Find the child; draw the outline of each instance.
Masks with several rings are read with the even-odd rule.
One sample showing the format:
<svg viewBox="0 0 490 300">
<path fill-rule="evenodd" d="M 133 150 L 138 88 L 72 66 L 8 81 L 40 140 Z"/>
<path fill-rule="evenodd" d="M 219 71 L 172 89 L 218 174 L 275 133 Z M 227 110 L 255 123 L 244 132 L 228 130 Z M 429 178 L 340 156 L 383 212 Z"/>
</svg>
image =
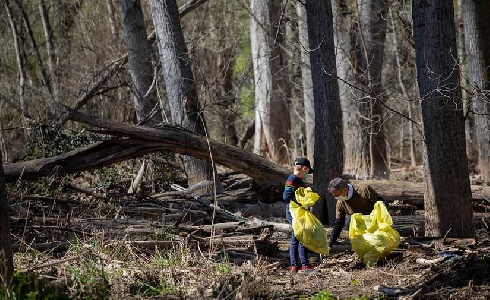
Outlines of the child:
<svg viewBox="0 0 490 300">
<path fill-rule="evenodd" d="M 313 173 L 310 162 L 306 157 L 300 157 L 295 160 L 294 167 L 294 173 L 287 178 L 283 195 L 283 200 L 287 202 L 286 209 L 286 217 L 290 225 L 292 225 L 292 216 L 289 210 L 289 204 L 291 200 L 297 203 L 295 197 L 295 191 L 301 187 L 305 187 L 304 179 L 306 179 L 309 174 Z M 311 272 L 316 270 L 309 264 L 308 257 L 308 249 L 300 243 L 293 231 L 292 233 L 289 251 L 290 259 L 290 271 L 294 273 L 298 271 Z"/>
</svg>

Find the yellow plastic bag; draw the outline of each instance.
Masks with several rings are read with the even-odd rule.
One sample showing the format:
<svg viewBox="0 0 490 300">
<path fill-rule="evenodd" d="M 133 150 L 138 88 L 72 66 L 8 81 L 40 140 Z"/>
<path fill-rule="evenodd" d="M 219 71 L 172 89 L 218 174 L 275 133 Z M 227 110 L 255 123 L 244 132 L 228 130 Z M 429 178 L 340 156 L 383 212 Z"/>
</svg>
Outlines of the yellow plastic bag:
<svg viewBox="0 0 490 300">
<path fill-rule="evenodd" d="M 349 230 L 349 236 L 352 246 L 352 248 L 367 266 L 372 266 L 377 260 L 385 257 L 400 245 L 400 236 L 398 232 L 392 228 L 392 219 L 385 205 L 379 200 L 375 205 L 373 210 L 370 215 L 364 215 L 357 213 L 352 215 Z"/>
<path fill-rule="evenodd" d="M 295 202 L 291 201 L 289 208 L 293 218 L 292 227 L 295 235 L 302 244 L 310 250 L 320 254 L 328 255 L 329 253 L 328 240 L 326 231 L 321 222 L 309 211 L 297 205 Z M 295 193 L 296 201 L 304 207 L 312 206 L 319 199 L 319 195 L 311 190 L 311 188 L 304 188 L 302 187 L 297 189 Z"/>
</svg>

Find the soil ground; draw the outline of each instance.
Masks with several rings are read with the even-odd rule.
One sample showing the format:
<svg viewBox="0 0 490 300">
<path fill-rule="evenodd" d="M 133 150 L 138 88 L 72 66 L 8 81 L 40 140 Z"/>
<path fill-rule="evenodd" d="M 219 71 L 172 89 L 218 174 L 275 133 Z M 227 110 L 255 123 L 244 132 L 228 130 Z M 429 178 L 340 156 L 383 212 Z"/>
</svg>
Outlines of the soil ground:
<svg viewBox="0 0 490 300">
<path fill-rule="evenodd" d="M 307 274 L 290 272 L 288 254 L 289 234 L 275 231 L 267 237 L 266 251 L 254 249 L 255 243 L 240 245 L 247 236 L 236 233 L 221 234 L 221 239 L 236 237 L 235 247 L 209 244 L 209 236 L 202 235 L 202 229 L 184 233 L 172 229 L 184 225 L 196 225 L 198 220 L 209 218 L 209 213 L 188 197 L 174 198 L 156 201 L 146 197 L 127 194 L 127 179 L 121 189 L 104 187 L 104 193 L 70 192 L 64 189 L 42 194 L 49 196 L 27 195 L 19 183 L 8 191 L 12 215 L 21 221 L 12 224 L 12 236 L 15 247 L 15 265 L 17 270 L 41 277 L 63 291 L 63 295 L 73 298 L 101 299 L 412 299 L 490 299 L 490 240 L 486 221 L 490 215 L 480 211 L 476 239 L 430 239 L 405 235 L 398 249 L 371 267 L 366 267 L 353 251 L 345 231 L 328 256 L 311 255 L 311 260 L 319 272 Z M 227 202 L 226 209 L 252 217 L 254 210 L 280 211 L 267 220 L 286 224 L 281 204 L 248 204 Z M 91 174 L 71 181 L 80 185 L 93 186 L 101 178 Z M 141 249 L 144 241 L 160 243 Z M 175 220 L 170 217 L 182 213 L 184 205 L 186 214 Z M 259 233 L 254 233 L 253 240 L 260 240 Z M 35 247 L 45 244 L 52 245 L 44 249 Z M 170 188 L 163 184 L 159 189 Z M 62 182 L 51 183 L 63 186 Z M 175 176 L 172 180 L 180 182 Z"/>
</svg>

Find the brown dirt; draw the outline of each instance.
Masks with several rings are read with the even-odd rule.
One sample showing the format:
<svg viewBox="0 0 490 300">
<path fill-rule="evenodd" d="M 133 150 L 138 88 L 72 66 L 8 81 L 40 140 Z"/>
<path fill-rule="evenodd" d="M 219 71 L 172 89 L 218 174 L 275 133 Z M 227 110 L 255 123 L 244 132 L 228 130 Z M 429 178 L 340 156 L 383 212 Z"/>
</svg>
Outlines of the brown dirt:
<svg viewBox="0 0 490 300">
<path fill-rule="evenodd" d="M 276 231 L 264 241 L 264 249 L 257 249 L 257 243 L 235 246 L 209 246 L 204 243 L 208 238 L 201 230 L 180 235 L 188 237 L 185 252 L 181 247 L 183 243 L 175 232 L 176 246 L 166 250 L 142 249 L 125 242 L 132 240 L 168 241 L 171 229 L 179 222 L 186 225 L 204 225 L 211 215 L 198 203 L 182 195 L 166 202 L 153 201 L 143 194 L 126 195 L 127 187 L 118 186 L 112 194 L 106 190 L 103 196 L 57 190 L 51 198 L 80 201 L 71 203 L 36 198 L 25 202 L 25 191 L 11 198 L 12 216 L 22 217 L 29 216 L 30 224 L 18 224 L 12 227 L 13 242 L 22 245 L 16 254 L 16 269 L 21 270 L 35 270 L 36 274 L 46 276 L 74 297 L 107 298 L 98 292 L 101 287 L 108 288 L 113 298 L 166 299 L 411 299 L 490 299 L 490 241 L 486 221 L 490 214 L 480 214 L 477 241 L 463 243 L 457 240 L 434 240 L 404 236 L 399 249 L 368 269 L 351 249 L 349 241 L 344 238 L 332 250 L 329 256 L 322 258 L 313 254 L 311 260 L 320 272 L 313 274 L 291 274 L 288 269 L 288 257 L 289 235 Z M 94 260 L 106 276 L 114 269 L 127 270 L 128 275 L 105 279 L 98 285 L 80 281 L 73 273 L 74 269 L 84 270 Z M 134 289 L 161 284 L 162 280 L 170 285 L 185 288 L 185 292 L 172 290 L 156 296 L 135 296 Z M 448 250 L 461 252 L 459 259 L 442 261 L 431 265 L 423 265 L 416 262 L 418 258 L 433 259 Z M 275 216 L 270 221 L 286 223 L 281 205 L 261 203 L 262 211 Z M 36 251 L 28 246 L 38 243 L 68 241 L 73 244 L 66 247 L 48 251 Z M 250 198 L 242 201 L 227 203 L 226 208 L 235 211 L 247 211 L 254 216 Z M 178 222 L 166 220 L 169 216 L 184 210 L 188 213 L 180 217 Z M 236 236 L 243 239 L 244 235 L 230 232 L 222 233 L 222 237 Z M 179 265 L 167 263 L 169 256 L 175 258 Z M 159 255 L 166 255 L 165 261 L 154 259 Z M 231 267 L 223 277 L 223 265 Z M 385 286 L 383 291 L 376 291 L 374 286 Z M 260 232 L 253 232 L 254 240 L 258 239 Z M 71 257 L 78 259 L 65 262 L 62 260 Z M 105 220 L 118 222 L 104 223 Z M 43 266 L 52 261 L 53 265 Z M 87 187 L 94 183 L 87 182 Z"/>
</svg>

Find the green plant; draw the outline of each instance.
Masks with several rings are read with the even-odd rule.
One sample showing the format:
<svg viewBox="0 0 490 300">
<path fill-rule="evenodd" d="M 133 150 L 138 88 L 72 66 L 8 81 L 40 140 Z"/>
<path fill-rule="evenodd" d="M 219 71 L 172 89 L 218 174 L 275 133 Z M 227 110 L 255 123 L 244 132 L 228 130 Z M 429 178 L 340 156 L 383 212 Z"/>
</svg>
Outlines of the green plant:
<svg viewBox="0 0 490 300">
<path fill-rule="evenodd" d="M 90 241 L 90 246 L 87 247 L 83 247 L 83 242 L 79 241 L 71 246 L 69 251 L 77 252 L 80 257 L 78 263 L 67 268 L 72 280 L 73 285 L 72 288 L 78 296 L 101 298 L 108 296 L 110 293 L 110 287 L 108 281 L 108 274 L 103 270 L 103 266 L 98 258 L 91 249 L 97 249 L 101 248 L 100 242 L 94 239 Z"/>
<path fill-rule="evenodd" d="M 23 299 L 69 299 L 68 296 L 58 289 L 52 286 L 47 282 L 41 279 L 34 273 L 14 272 L 14 273 L 9 284 L 5 286 L 0 286 L 0 299 L 8 299 L 12 300 Z"/>
<path fill-rule="evenodd" d="M 226 252 L 224 252 L 223 256 L 222 261 L 219 262 L 214 264 L 213 266 L 215 273 L 219 274 L 220 275 L 227 275 L 231 274 L 231 268 L 229 260 L 229 258 Z"/>
<path fill-rule="evenodd" d="M 131 294 L 135 296 L 148 297 L 159 296 L 178 295 L 182 295 L 186 292 L 184 288 L 172 285 L 161 279 L 157 282 L 154 280 L 149 279 L 149 282 L 135 283 L 131 284 L 129 289 Z"/>
<path fill-rule="evenodd" d="M 175 266 L 181 266 L 183 263 L 182 259 L 178 257 L 174 254 L 170 252 L 165 254 L 158 250 L 157 250 L 153 256 L 154 262 L 157 267 L 163 268 Z"/>
<path fill-rule="evenodd" d="M 312 300 L 332 300 L 336 299 L 330 292 L 326 291 L 322 291 L 317 293 L 312 297 L 308 299 Z"/>
</svg>

